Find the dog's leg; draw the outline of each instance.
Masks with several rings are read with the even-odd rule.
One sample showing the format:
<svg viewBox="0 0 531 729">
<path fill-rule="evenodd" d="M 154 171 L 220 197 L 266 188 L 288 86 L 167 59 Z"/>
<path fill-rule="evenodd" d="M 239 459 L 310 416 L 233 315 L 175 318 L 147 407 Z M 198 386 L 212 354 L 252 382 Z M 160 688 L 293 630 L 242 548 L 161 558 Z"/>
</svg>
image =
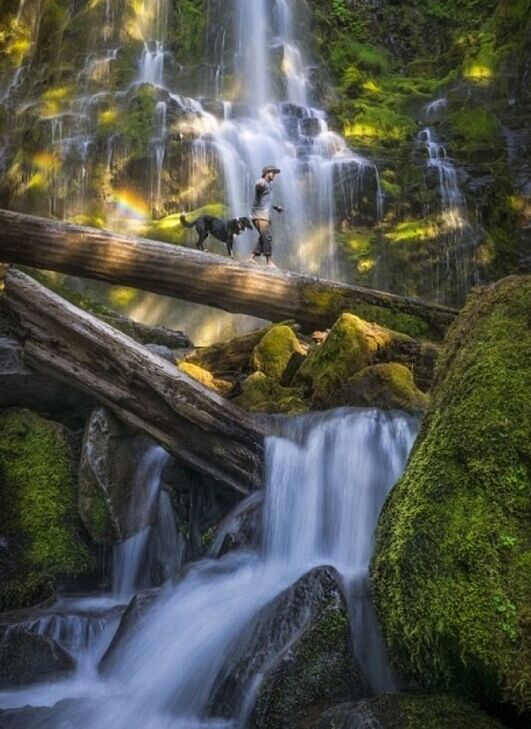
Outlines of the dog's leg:
<svg viewBox="0 0 531 729">
<path fill-rule="evenodd" d="M 227 245 L 227 253 L 229 257 L 233 257 L 234 236 L 230 235 L 227 240 L 226 247 Z"/>
<path fill-rule="evenodd" d="M 199 250 L 203 251 L 205 250 L 204 246 L 204 242 L 208 236 L 208 232 L 203 230 L 199 231 L 198 230 L 199 236 L 199 237 L 196 243 L 196 248 Z"/>
</svg>

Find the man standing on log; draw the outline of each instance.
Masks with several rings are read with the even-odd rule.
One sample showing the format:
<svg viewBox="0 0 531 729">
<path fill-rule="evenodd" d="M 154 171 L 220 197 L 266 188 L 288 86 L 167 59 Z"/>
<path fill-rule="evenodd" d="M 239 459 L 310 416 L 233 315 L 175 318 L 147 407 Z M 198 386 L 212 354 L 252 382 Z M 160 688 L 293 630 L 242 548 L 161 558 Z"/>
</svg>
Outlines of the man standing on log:
<svg viewBox="0 0 531 729">
<path fill-rule="evenodd" d="M 250 262 L 256 262 L 257 258 L 264 254 L 268 266 L 275 267 L 272 258 L 272 236 L 270 216 L 271 207 L 278 213 L 283 213 L 283 208 L 277 205 L 272 206 L 272 189 L 271 184 L 274 180 L 276 175 L 280 173 L 280 169 L 273 166 L 267 166 L 262 171 L 262 175 L 255 185 L 255 196 L 251 212 L 251 218 L 254 226 L 259 233 L 259 238 L 251 257 Z"/>
</svg>

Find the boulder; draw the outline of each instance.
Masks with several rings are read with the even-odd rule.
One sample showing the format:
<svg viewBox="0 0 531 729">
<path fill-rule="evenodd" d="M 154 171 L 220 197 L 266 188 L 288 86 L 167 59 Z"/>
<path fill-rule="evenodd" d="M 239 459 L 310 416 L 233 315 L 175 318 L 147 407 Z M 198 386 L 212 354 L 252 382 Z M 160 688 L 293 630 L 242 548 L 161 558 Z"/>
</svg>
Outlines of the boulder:
<svg viewBox="0 0 531 729">
<path fill-rule="evenodd" d="M 259 613 L 246 633 L 246 639 L 241 642 L 237 654 L 228 657 L 224 671 L 224 678 L 211 704 L 211 714 L 217 716 L 232 716 L 235 707 L 248 707 L 249 715 L 239 717 L 250 729 L 303 729 L 312 718 L 317 718 L 326 707 L 341 701 L 358 699 L 370 693 L 352 651 L 348 616 L 337 573 L 331 567 L 315 568 L 282 593 Z"/>
<path fill-rule="evenodd" d="M 303 362 L 308 350 L 299 341 L 296 335 L 289 326 L 280 324 L 272 327 L 263 337 L 254 349 L 251 358 L 251 369 L 262 372 L 267 376 L 280 381 L 288 367 L 292 367 L 293 362 L 296 369 Z"/>
<path fill-rule="evenodd" d="M 99 671 L 104 675 L 109 675 L 120 660 L 121 655 L 125 645 L 126 645 L 132 631 L 142 617 L 148 613 L 160 595 L 160 588 L 149 588 L 138 592 L 131 600 L 121 619 L 115 634 L 112 639 L 99 664 Z"/>
<path fill-rule="evenodd" d="M 346 313 L 340 316 L 321 345 L 314 348 L 303 363 L 293 381 L 294 385 L 302 386 L 312 395 L 312 407 L 318 409 L 337 406 L 337 392 L 354 374 L 368 366 L 377 362 L 393 360 L 398 353 L 405 349 L 416 349 L 414 340 L 405 335 L 365 321 L 354 315 Z"/>
<path fill-rule="evenodd" d="M 144 508 L 147 483 L 138 483 L 134 477 L 140 461 L 149 442 L 147 438 L 133 434 L 105 408 L 101 407 L 93 411 L 87 423 L 84 433 L 79 471 L 79 513 L 87 530 L 96 543 L 109 544 L 126 539 L 141 530 L 155 519 L 154 509 L 146 513 Z"/>
<path fill-rule="evenodd" d="M 277 380 L 267 376 L 262 372 L 255 372 L 244 380 L 242 384 L 242 394 L 233 401 L 247 411 L 253 413 L 264 413 L 296 415 L 305 413 L 309 411 L 309 405 L 304 401 L 301 388 L 291 388 L 280 385 Z"/>
<path fill-rule="evenodd" d="M 24 409 L 7 409 L 0 412 L 0 610 L 8 610 L 29 605 L 48 596 L 63 579 L 92 574 L 96 565 L 83 533 L 76 506 L 77 488 L 75 473 L 75 460 L 68 431 L 59 424 Z"/>
<path fill-rule="evenodd" d="M 405 694 L 385 694 L 372 699 L 365 699 L 357 703 L 350 702 L 339 705 L 323 713 L 315 729 L 448 729 L 448 727 L 457 727 L 461 729 L 502 729 L 502 724 L 472 706 L 457 698 L 444 695 Z"/>
<path fill-rule="evenodd" d="M 74 672 L 75 668 L 75 660 L 51 638 L 19 627 L 9 628 L 5 626 L 0 626 L 0 688 L 16 686 L 64 677 Z"/>
<path fill-rule="evenodd" d="M 406 471 L 388 499 L 380 519 L 372 571 L 372 590 L 390 653 L 396 664 L 421 686 L 431 690 L 453 688 L 489 703 L 508 701 L 519 711 L 531 708 L 531 558 L 529 466 L 531 462 L 531 420 L 529 416 L 529 393 L 531 389 L 531 336 L 528 317 L 531 310 L 531 276 L 513 276 L 475 292 L 449 332 L 440 360 L 431 402 Z"/>
<path fill-rule="evenodd" d="M 396 409 L 412 413 L 423 412 L 426 408 L 430 398 L 417 388 L 410 369 L 399 363 L 394 362 L 369 366 L 363 369 L 348 380 L 344 386 L 337 392 L 337 405 L 375 407 L 386 410 Z"/>
</svg>

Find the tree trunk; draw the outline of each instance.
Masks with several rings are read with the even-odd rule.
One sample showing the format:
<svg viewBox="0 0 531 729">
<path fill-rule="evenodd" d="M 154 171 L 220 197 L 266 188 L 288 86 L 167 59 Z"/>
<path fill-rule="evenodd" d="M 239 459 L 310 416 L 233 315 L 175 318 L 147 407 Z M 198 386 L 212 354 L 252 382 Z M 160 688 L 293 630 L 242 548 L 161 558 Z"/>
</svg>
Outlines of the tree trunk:
<svg viewBox="0 0 531 729">
<path fill-rule="evenodd" d="M 305 331 L 331 326 L 341 313 L 347 311 L 354 313 L 361 307 L 370 305 L 418 317 L 427 323 L 433 336 L 440 337 L 457 314 L 454 310 L 416 299 L 281 271 L 264 270 L 258 265 L 240 263 L 234 260 L 177 246 L 85 227 L 76 226 L 8 211 L 0 211 L 0 260 L 106 281 L 223 309 L 230 312 L 247 314 L 273 321 L 295 319 Z"/>
<path fill-rule="evenodd" d="M 25 274 L 11 269 L 5 276 L 1 307 L 9 315 L 14 332 L 23 340 L 25 361 L 35 369 L 65 382 L 91 395 L 116 413 L 123 421 L 147 434 L 187 465 L 244 493 L 262 484 L 263 433 L 248 414 L 187 376 L 172 364 L 152 353 L 142 345 L 53 293 Z"/>
</svg>

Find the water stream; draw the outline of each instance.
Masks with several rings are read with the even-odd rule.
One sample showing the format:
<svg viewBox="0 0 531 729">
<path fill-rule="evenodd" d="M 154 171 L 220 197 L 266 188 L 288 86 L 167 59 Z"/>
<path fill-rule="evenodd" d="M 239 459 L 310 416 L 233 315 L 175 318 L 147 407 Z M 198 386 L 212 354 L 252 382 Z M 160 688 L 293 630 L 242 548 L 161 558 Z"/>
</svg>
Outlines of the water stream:
<svg viewBox="0 0 531 729">
<path fill-rule="evenodd" d="M 394 687 L 374 632 L 374 625 L 361 603 L 367 600 L 365 588 L 375 525 L 385 498 L 402 471 L 416 434 L 417 420 L 401 413 L 387 414 L 374 410 L 341 410 L 278 421 L 276 433 L 266 443 L 266 481 L 263 526 L 264 539 L 261 550 L 237 550 L 217 560 L 207 558 L 191 566 L 173 588 L 167 585 L 160 600 L 138 625 L 135 632 L 120 654 L 120 662 L 106 681 L 87 671 L 67 683 L 50 685 L 48 693 L 40 687 L 0 694 L 0 707 L 51 704 L 63 697 L 89 700 L 90 726 L 94 729 L 192 729 L 203 727 L 244 727 L 238 720 L 242 707 L 234 706 L 234 719 L 226 722 L 208 716 L 207 707 L 224 664 L 248 636 L 250 622 L 281 592 L 316 565 L 333 565 L 341 573 L 349 601 L 359 658 L 370 655 L 363 668 L 376 691 Z M 55 719 L 65 729 L 81 729 L 77 704 L 62 704 Z M 364 635 L 371 643 L 364 646 Z"/>
</svg>

